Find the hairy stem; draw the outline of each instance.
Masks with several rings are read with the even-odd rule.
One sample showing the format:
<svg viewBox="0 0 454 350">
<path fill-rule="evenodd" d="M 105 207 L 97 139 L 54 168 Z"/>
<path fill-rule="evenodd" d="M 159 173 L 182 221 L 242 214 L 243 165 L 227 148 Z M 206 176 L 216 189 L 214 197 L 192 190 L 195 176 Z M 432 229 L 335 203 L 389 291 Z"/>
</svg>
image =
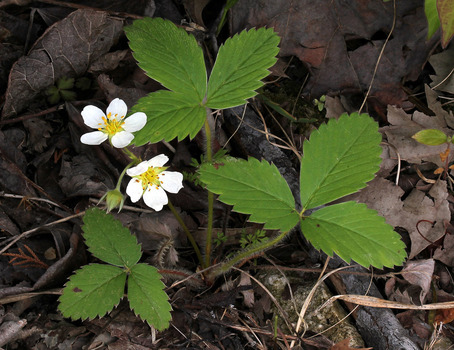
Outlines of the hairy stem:
<svg viewBox="0 0 454 350">
<path fill-rule="evenodd" d="M 287 232 L 282 232 L 273 237 L 266 241 L 258 244 L 254 244 L 248 247 L 241 251 L 231 259 L 224 263 L 222 263 L 220 267 L 214 269 L 211 273 L 213 277 L 220 275 L 227 272 L 234 266 L 241 262 L 245 259 L 253 257 L 255 255 L 272 247 L 278 243 L 287 235 L 289 231 L 285 231 Z"/>
<path fill-rule="evenodd" d="M 211 265 L 211 260 L 212 238 L 213 215 L 214 199 L 214 194 L 208 190 L 208 217 L 206 238 L 205 257 L 205 262 L 204 266 L 207 267 Z M 211 163 L 212 160 L 212 152 L 211 131 L 210 126 L 207 118 L 205 121 L 205 125 L 206 147 L 206 160 Z"/>
</svg>

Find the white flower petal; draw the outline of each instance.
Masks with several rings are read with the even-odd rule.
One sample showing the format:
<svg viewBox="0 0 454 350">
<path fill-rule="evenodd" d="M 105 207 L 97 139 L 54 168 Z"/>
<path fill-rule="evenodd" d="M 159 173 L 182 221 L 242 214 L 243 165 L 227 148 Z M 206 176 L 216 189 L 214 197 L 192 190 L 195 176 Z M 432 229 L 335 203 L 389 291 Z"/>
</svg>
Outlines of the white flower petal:
<svg viewBox="0 0 454 350">
<path fill-rule="evenodd" d="M 183 174 L 176 172 L 169 171 L 165 171 L 160 174 L 160 179 L 162 182 L 161 184 L 162 188 L 168 192 L 173 193 L 178 193 L 181 188 L 183 188 L 183 183 L 182 185 L 183 178 Z"/>
<path fill-rule="evenodd" d="M 111 119 L 115 119 L 120 120 L 120 118 L 125 116 L 127 112 L 127 107 L 126 103 L 122 100 L 118 98 L 114 98 L 116 99 L 112 100 L 108 107 L 106 112 L 107 114 L 111 113 Z"/>
<path fill-rule="evenodd" d="M 148 161 L 143 161 L 136 166 L 129 169 L 125 172 L 131 177 L 140 175 L 148 170 Z"/>
<path fill-rule="evenodd" d="M 85 106 L 81 113 L 82 116 L 85 124 L 90 127 L 96 129 L 105 126 L 105 122 L 101 119 L 106 117 L 104 113 L 101 109 L 97 107 L 92 105 L 87 105 L 89 106 Z"/>
<path fill-rule="evenodd" d="M 167 195 L 164 190 L 160 187 L 152 186 L 154 185 L 149 185 L 144 194 L 143 193 L 143 198 L 146 205 L 156 211 L 158 211 L 162 210 L 163 206 L 167 204 L 168 203 L 168 199 Z"/>
<path fill-rule="evenodd" d="M 113 136 L 111 140 L 112 145 L 117 148 L 123 148 L 129 145 L 135 136 L 129 132 L 125 131 L 120 131 Z"/>
<path fill-rule="evenodd" d="M 142 183 L 139 179 L 134 178 L 129 181 L 126 190 L 127 195 L 130 197 L 132 202 L 134 203 L 138 201 L 142 196 L 143 194 L 143 190 Z"/>
<path fill-rule="evenodd" d="M 83 144 L 92 145 L 98 145 L 107 140 L 108 136 L 104 133 L 100 131 L 96 131 L 88 133 L 82 135 L 80 139 L 80 140 Z"/>
<path fill-rule="evenodd" d="M 133 114 L 126 118 L 123 125 L 123 129 L 128 132 L 135 132 L 141 130 L 145 125 L 147 121 L 147 117 L 145 113 L 139 112 Z"/>
<path fill-rule="evenodd" d="M 161 154 L 154 157 L 148 161 L 148 166 L 151 167 L 161 167 L 168 162 L 169 158 L 165 155 L 163 154 Z"/>
</svg>

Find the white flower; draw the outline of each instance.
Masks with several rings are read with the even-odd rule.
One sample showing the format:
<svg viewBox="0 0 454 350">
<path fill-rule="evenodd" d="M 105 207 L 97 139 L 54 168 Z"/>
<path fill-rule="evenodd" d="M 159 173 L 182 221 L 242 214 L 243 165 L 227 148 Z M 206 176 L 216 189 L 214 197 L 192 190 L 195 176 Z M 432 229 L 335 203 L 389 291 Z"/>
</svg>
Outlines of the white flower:
<svg viewBox="0 0 454 350">
<path fill-rule="evenodd" d="M 89 105 L 84 108 L 81 113 L 85 124 L 94 129 L 98 129 L 98 131 L 87 133 L 81 136 L 81 142 L 90 145 L 98 145 L 109 138 L 112 145 L 117 148 L 122 148 L 128 146 L 135 136 L 131 133 L 141 129 L 145 126 L 147 119 L 145 113 L 139 112 L 133 114 L 126 119 L 127 107 L 124 101 L 116 97 L 109 105 L 106 112 L 107 117 L 102 110 L 95 106 Z"/>
<path fill-rule="evenodd" d="M 183 186 L 183 175 L 178 172 L 166 171 L 167 167 L 162 166 L 170 159 L 166 156 L 162 154 L 142 162 L 136 166 L 127 170 L 127 174 L 132 177 L 126 189 L 126 193 L 131 197 L 131 201 L 135 203 L 143 196 L 145 204 L 156 211 L 160 211 L 168 202 L 168 198 L 165 191 L 172 193 L 177 193 Z"/>
</svg>

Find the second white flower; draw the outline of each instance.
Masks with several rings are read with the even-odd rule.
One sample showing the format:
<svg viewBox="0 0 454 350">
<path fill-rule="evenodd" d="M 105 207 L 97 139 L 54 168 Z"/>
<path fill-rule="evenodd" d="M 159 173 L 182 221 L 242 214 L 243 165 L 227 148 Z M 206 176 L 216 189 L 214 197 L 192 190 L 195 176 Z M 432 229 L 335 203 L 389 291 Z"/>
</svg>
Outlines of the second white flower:
<svg viewBox="0 0 454 350">
<path fill-rule="evenodd" d="M 166 171 L 167 167 L 164 166 L 170 158 L 162 154 L 142 162 L 136 166 L 127 170 L 127 174 L 132 177 L 126 189 L 126 193 L 130 196 L 132 202 L 136 202 L 143 196 L 145 204 L 156 211 L 160 211 L 168 202 L 166 191 L 170 193 L 178 193 L 183 186 L 183 176 L 180 172 Z"/>
</svg>

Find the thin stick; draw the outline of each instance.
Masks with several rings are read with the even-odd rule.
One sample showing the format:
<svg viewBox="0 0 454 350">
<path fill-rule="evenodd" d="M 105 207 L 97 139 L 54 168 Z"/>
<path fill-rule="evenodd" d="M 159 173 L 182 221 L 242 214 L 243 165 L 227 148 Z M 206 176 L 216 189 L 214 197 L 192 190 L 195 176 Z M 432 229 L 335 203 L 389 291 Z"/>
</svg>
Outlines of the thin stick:
<svg viewBox="0 0 454 350">
<path fill-rule="evenodd" d="M 376 63 L 371 81 L 369 85 L 369 87 L 365 97 L 359 110 L 360 114 L 369 96 L 378 68 L 380 62 L 382 58 L 384 51 L 395 28 L 396 22 L 396 0 L 393 0 L 393 22 L 392 27 L 383 45 Z"/>
</svg>

